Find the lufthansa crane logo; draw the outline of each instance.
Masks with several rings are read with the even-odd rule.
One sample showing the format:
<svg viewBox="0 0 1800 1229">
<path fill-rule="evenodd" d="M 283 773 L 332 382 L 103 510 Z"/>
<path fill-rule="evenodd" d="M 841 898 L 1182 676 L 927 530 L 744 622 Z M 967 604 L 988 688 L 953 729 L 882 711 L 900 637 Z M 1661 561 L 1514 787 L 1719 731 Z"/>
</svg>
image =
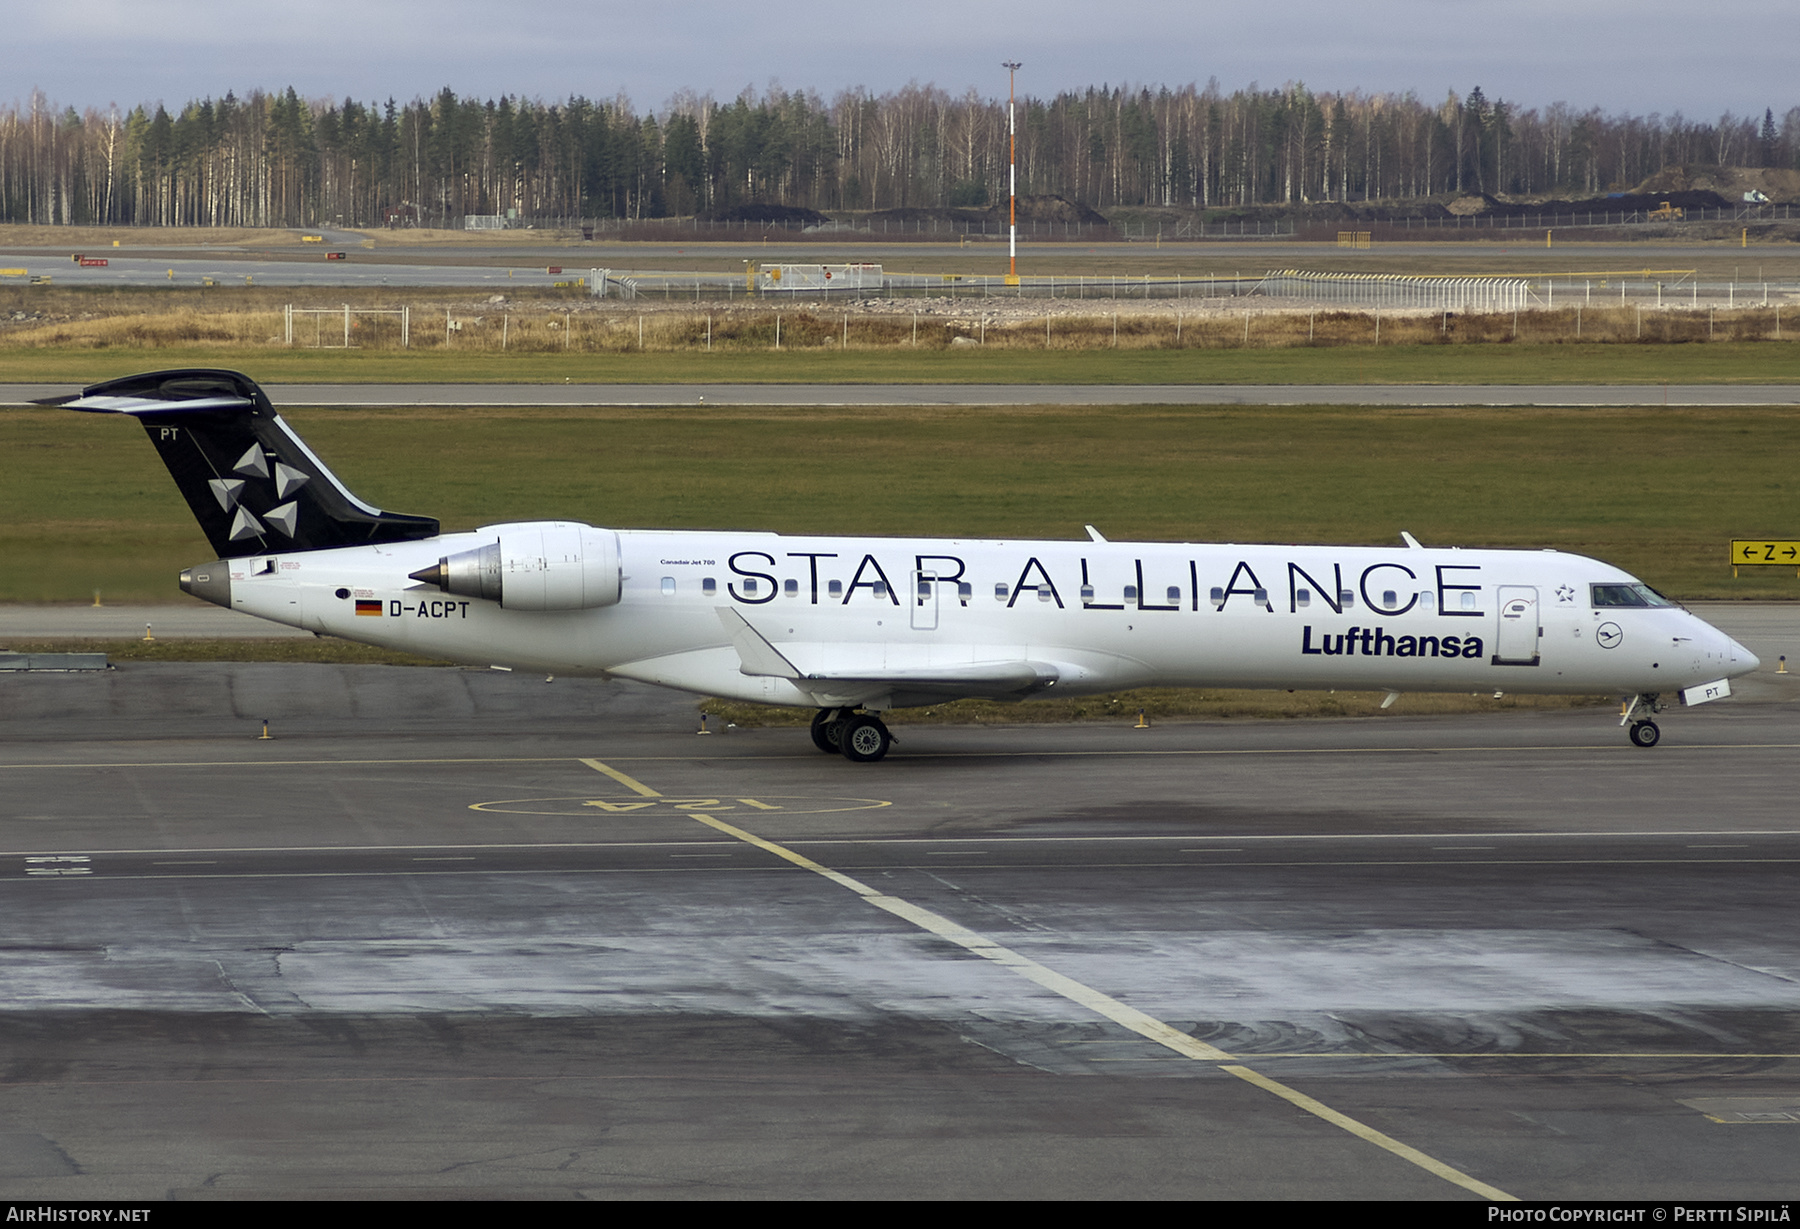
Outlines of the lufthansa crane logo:
<svg viewBox="0 0 1800 1229">
<path fill-rule="evenodd" d="M 1612 649 L 1618 647 L 1623 641 L 1623 631 L 1619 625 L 1613 622 L 1605 622 L 1596 630 L 1595 638 L 1600 647 L 1604 649 Z"/>
</svg>

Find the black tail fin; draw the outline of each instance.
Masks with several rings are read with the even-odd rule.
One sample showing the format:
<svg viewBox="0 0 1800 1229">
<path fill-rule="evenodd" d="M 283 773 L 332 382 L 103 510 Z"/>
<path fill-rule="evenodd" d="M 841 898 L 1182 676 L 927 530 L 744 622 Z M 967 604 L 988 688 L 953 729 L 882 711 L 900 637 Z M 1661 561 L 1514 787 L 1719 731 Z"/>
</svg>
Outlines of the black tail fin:
<svg viewBox="0 0 1800 1229">
<path fill-rule="evenodd" d="M 81 411 L 120 413 L 138 417 L 220 558 L 428 538 L 439 534 L 438 520 L 377 510 L 350 493 L 277 414 L 265 393 L 248 377 L 226 370 L 186 369 L 136 375 L 89 386 L 80 395 L 37 402 Z"/>
</svg>

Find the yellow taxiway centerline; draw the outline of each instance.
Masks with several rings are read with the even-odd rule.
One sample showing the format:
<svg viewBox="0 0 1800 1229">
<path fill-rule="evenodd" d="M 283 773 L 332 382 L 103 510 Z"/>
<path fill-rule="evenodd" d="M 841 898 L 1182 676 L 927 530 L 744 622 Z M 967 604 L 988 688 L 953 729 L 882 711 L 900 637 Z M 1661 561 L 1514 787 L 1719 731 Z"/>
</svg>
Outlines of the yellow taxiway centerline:
<svg viewBox="0 0 1800 1229">
<path fill-rule="evenodd" d="M 1220 1070 L 1275 1095 L 1301 1109 L 1444 1180 L 1492 1201 L 1518 1201 L 1514 1197 L 1281 1083 L 1233 1061 L 1232 1055 L 1035 961 L 941 915 L 880 891 L 776 843 L 701 812 L 690 812 L 695 820 L 813 873 L 860 896 L 867 903 L 996 964 L 1190 1059 L 1217 1064 Z M 660 793 L 599 760 L 584 758 L 581 762 L 645 797 L 662 797 Z"/>
<path fill-rule="evenodd" d="M 663 796 L 659 792 L 649 788 L 626 774 L 592 758 L 582 758 L 580 762 L 607 776 L 643 797 L 658 798 Z"/>
</svg>

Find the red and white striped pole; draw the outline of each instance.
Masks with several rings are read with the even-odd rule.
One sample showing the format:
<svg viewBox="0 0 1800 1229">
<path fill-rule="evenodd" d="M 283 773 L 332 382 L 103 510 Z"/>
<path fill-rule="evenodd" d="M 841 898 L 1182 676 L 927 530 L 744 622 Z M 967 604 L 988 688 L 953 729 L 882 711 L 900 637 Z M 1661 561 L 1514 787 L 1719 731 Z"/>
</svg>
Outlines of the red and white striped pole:
<svg viewBox="0 0 1800 1229">
<path fill-rule="evenodd" d="M 1016 267 L 1016 125 L 1014 79 L 1017 70 L 1022 66 L 1022 62 L 1004 62 L 1003 66 L 1009 70 L 1009 97 L 1008 112 L 1009 134 L 1009 271 L 1004 283 L 1011 286 L 1020 285 Z"/>
</svg>

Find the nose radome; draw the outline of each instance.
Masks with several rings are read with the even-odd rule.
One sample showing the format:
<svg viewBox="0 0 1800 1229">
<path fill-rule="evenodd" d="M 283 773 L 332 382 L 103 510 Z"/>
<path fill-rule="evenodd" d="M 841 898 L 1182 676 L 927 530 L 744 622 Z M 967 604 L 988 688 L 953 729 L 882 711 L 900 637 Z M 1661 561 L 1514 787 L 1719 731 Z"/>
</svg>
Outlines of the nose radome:
<svg viewBox="0 0 1800 1229">
<path fill-rule="evenodd" d="M 1760 668 L 1761 663 L 1758 657 L 1733 638 L 1726 637 L 1729 648 L 1729 659 L 1733 676 L 1748 673 Z"/>
</svg>

